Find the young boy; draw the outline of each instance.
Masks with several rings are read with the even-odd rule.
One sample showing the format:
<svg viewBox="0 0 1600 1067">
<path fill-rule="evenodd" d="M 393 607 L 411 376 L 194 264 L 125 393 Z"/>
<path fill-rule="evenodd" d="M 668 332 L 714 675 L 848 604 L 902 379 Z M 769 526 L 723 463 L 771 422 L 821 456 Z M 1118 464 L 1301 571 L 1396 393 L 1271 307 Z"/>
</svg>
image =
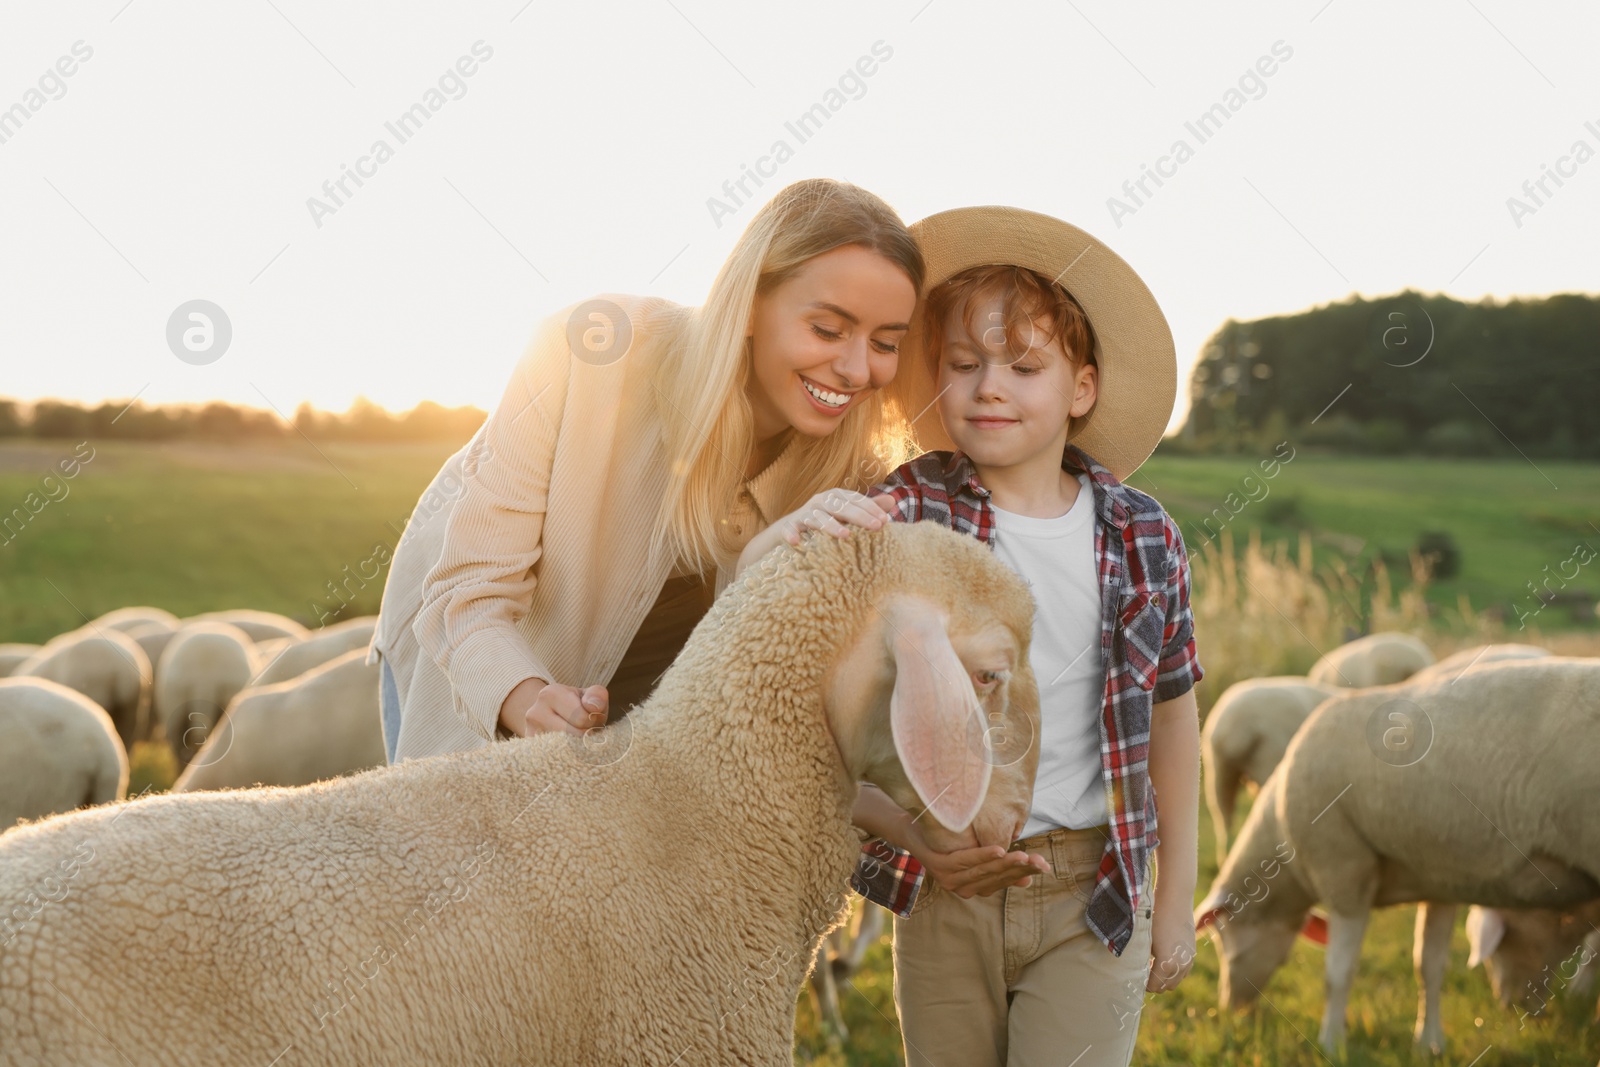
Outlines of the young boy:
<svg viewBox="0 0 1600 1067">
<path fill-rule="evenodd" d="M 856 879 L 857 889 L 895 912 L 895 991 L 908 1065 L 1129 1064 L 1144 994 L 1172 989 L 1189 970 L 1196 944 L 1191 912 L 1197 875 L 1198 717 L 1192 686 L 1203 676 L 1193 641 L 1187 560 L 1177 526 L 1153 498 L 1123 484 L 1160 440 L 1176 393 L 1175 353 L 1168 326 L 1150 292 L 1127 264 L 1089 234 L 1056 219 L 1017 209 L 986 207 L 941 213 L 912 226 L 928 262 L 928 290 L 920 322 L 905 339 L 898 372 L 932 376 L 944 441 L 924 414 L 917 430 L 936 447 L 898 469 L 866 499 L 852 493 L 774 524 L 793 542 L 803 524 L 843 535 L 851 524 L 874 528 L 885 520 L 938 522 L 981 538 L 1029 582 L 1038 605 L 1030 659 L 1040 687 L 1039 761 L 1030 814 L 1012 854 L 993 847 L 939 855 L 928 848 L 911 817 L 875 788 L 864 787 L 856 823 L 877 836 Z M 1160 880 L 1152 889 L 1151 855 L 1159 856 Z"/>
</svg>

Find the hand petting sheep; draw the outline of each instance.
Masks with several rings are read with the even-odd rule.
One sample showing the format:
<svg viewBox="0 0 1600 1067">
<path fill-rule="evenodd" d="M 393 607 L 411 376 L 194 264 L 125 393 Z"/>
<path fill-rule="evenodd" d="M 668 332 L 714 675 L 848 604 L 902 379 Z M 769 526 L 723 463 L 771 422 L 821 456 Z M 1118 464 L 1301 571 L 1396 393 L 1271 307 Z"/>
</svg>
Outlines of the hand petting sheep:
<svg viewBox="0 0 1600 1067">
<path fill-rule="evenodd" d="M 627 1063 L 791 1064 L 796 1000 L 821 939 L 842 917 L 861 846 L 850 819 L 860 779 L 874 782 L 924 821 L 938 842 L 1010 843 L 1027 817 L 1036 756 L 998 760 L 985 744 L 991 731 L 1037 737 L 1039 702 L 1028 654 L 1035 605 L 1024 581 L 978 541 L 933 523 L 913 523 L 846 539 L 814 536 L 762 559 L 719 597 L 648 701 L 618 723 L 580 737 L 549 733 L 306 786 L 160 796 L 62 815 L 0 835 L 0 899 L 17 900 L 48 882 L 62 891 L 12 930 L 0 954 L 0 1066 L 48 1061 L 78 1064 Z"/>
</svg>

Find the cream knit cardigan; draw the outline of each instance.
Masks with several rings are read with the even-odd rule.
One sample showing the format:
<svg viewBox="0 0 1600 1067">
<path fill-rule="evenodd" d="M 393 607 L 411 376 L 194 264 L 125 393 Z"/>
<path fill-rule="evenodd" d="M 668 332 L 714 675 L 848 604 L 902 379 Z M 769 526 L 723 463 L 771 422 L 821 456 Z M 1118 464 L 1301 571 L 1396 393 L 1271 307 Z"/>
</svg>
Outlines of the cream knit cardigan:
<svg viewBox="0 0 1600 1067">
<path fill-rule="evenodd" d="M 544 320 L 529 345 L 498 405 L 468 444 L 446 461 L 418 502 L 394 554 L 367 663 L 382 656 L 393 672 L 403 712 L 396 760 L 483 747 L 493 742 L 501 703 L 518 682 L 533 676 L 568 685 L 602 684 L 611 677 L 676 561 L 648 556 L 650 527 L 669 481 L 653 375 L 673 345 L 680 343 L 694 310 L 657 298 L 605 294 L 623 309 L 632 327 L 632 343 L 622 357 L 608 363 L 571 354 L 567 329 L 576 304 Z M 735 528 L 734 543 L 742 545 L 774 519 L 801 439 L 796 433 L 779 457 L 747 483 L 724 520 Z M 714 591 L 720 595 L 732 576 L 718 572 Z"/>
</svg>

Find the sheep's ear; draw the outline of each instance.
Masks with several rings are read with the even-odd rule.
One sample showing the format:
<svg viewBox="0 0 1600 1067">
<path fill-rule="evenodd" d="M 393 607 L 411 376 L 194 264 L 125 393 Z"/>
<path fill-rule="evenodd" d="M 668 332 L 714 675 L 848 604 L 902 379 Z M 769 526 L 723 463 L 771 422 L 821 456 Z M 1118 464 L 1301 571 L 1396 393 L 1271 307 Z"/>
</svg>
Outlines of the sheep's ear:
<svg viewBox="0 0 1600 1067">
<path fill-rule="evenodd" d="M 1308 915 L 1301 930 L 1301 934 L 1314 943 L 1325 947 L 1328 942 L 1328 923 L 1325 915 L 1313 910 Z"/>
<path fill-rule="evenodd" d="M 890 700 L 890 725 L 895 748 L 910 783 L 938 823 L 954 832 L 969 827 L 984 800 L 992 770 L 984 744 L 982 713 L 972 682 L 950 641 L 942 618 L 897 613 L 890 640 L 897 675 Z"/>
<path fill-rule="evenodd" d="M 1470 969 L 1477 966 L 1494 954 L 1503 938 L 1505 931 L 1504 919 L 1498 909 L 1473 905 L 1469 910 L 1466 918 L 1465 927 L 1469 943 L 1469 957 L 1467 965 Z"/>
</svg>

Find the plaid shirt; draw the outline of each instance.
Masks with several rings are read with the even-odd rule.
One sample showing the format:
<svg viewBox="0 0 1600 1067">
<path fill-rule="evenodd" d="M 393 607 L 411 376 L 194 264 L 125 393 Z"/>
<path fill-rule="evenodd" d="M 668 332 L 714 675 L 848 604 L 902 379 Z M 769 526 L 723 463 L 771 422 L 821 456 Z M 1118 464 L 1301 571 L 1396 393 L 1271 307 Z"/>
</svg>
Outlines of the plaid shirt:
<svg viewBox="0 0 1600 1067">
<path fill-rule="evenodd" d="M 1096 518 L 1094 552 L 1102 589 L 1101 662 L 1106 680 L 1101 725 L 1101 759 L 1111 832 L 1085 913 L 1086 925 L 1119 957 L 1132 936 L 1133 915 L 1147 895 L 1147 860 L 1159 842 L 1154 792 L 1147 775 L 1152 706 L 1185 694 L 1203 675 L 1193 640 L 1188 563 L 1178 527 L 1154 498 L 1128 487 L 1076 446 L 1066 447 L 1063 470 L 1089 474 Z M 996 531 L 990 496 L 964 452 L 927 452 L 897 469 L 871 492 L 891 495 L 898 507 L 896 521 L 936 521 L 995 546 Z M 860 893 L 903 917 L 911 912 L 926 873 L 916 858 L 877 837 L 866 842 L 851 885 Z"/>
</svg>

